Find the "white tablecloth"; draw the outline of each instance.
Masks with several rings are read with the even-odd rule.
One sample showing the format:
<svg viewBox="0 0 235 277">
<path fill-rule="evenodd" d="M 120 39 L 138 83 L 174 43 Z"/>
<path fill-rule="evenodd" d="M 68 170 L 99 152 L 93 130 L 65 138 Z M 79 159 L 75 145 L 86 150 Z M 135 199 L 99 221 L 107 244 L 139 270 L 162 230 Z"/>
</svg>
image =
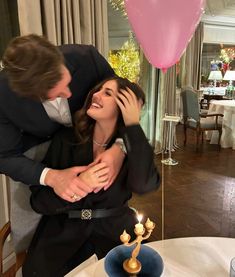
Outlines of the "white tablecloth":
<svg viewBox="0 0 235 277">
<path fill-rule="evenodd" d="M 203 89 L 203 94 L 206 95 L 212 95 L 210 94 L 216 95 L 220 95 L 224 96 L 226 93 L 226 91 L 227 87 L 204 87 L 206 88 L 201 88 L 202 91 Z"/>
<path fill-rule="evenodd" d="M 153 242 L 146 244 L 156 250 L 162 257 L 164 264 L 164 269 L 162 277 L 229 277 L 230 263 L 231 259 L 235 256 L 235 239 L 229 238 L 203 237 L 194 237 L 190 238 L 179 238 Z M 104 270 L 104 259 L 103 259 L 87 267 L 79 272 L 70 273 L 67 277 L 108 277 Z"/>
<path fill-rule="evenodd" d="M 235 150 L 235 100 L 211 100 L 210 105 L 208 113 L 220 113 L 224 115 L 222 119 L 222 134 L 220 143 L 222 148 L 230 148 L 230 147 Z M 213 132 L 208 132 L 207 137 L 207 139 L 210 139 L 210 143 L 213 144 L 217 144 L 218 140 L 218 131 L 211 131 Z"/>
</svg>

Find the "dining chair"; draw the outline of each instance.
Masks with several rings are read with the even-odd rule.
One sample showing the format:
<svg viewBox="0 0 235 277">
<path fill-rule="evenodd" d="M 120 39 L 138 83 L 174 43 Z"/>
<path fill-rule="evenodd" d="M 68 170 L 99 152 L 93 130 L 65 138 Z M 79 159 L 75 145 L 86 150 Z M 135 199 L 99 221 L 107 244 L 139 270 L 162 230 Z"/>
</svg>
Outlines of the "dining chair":
<svg viewBox="0 0 235 277">
<path fill-rule="evenodd" d="M 197 93 L 190 87 L 187 87 L 182 90 L 181 95 L 183 107 L 184 134 L 184 145 L 186 145 L 187 139 L 187 129 L 190 128 L 196 132 L 196 149 L 198 152 L 199 146 L 199 140 L 201 135 L 203 141 L 203 135 L 204 131 L 211 131 L 216 130 L 219 132 L 218 145 L 220 150 L 220 140 L 222 132 L 222 125 L 220 121 L 219 122 L 219 117 L 223 118 L 223 114 L 213 113 L 215 114 L 200 113 L 200 105 Z"/>
<path fill-rule="evenodd" d="M 9 220 L 0 230 L 0 276 L 4 276 L 3 271 L 3 253 L 4 245 L 8 236 L 11 234 L 11 225 Z M 16 253 L 16 261 L 13 268 L 11 270 L 11 276 L 21 277 L 22 276 L 21 269 L 26 257 L 26 250 L 18 253 Z"/>
</svg>

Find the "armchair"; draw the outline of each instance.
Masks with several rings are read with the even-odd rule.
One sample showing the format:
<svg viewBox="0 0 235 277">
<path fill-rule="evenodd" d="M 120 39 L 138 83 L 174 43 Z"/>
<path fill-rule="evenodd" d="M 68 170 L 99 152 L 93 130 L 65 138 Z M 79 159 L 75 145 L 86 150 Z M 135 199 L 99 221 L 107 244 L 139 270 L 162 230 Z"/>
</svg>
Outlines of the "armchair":
<svg viewBox="0 0 235 277">
<path fill-rule="evenodd" d="M 193 129 L 196 133 L 196 150 L 198 150 L 199 146 L 199 139 L 201 134 L 202 136 L 202 143 L 203 141 L 203 135 L 204 131 L 207 131 L 216 130 L 219 132 L 219 136 L 218 143 L 220 149 L 220 140 L 222 132 L 222 126 L 220 122 L 219 121 L 219 117 L 223 117 L 223 114 L 210 114 L 200 113 L 200 109 L 199 100 L 197 95 L 192 88 L 185 88 L 181 93 L 183 108 L 184 132 L 185 139 L 184 140 L 184 145 L 186 145 L 187 139 L 187 128 Z"/>
</svg>

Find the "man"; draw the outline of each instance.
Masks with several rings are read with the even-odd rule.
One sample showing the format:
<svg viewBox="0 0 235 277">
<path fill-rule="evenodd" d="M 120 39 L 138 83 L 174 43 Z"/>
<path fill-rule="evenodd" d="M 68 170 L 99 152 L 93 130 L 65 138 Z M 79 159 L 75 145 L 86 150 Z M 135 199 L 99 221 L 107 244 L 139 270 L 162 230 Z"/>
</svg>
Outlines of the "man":
<svg viewBox="0 0 235 277">
<path fill-rule="evenodd" d="M 47 168 L 42 164 L 26 157 L 23 153 L 27 150 L 48 140 L 63 125 L 71 125 L 73 113 L 82 107 L 87 94 L 92 87 L 101 80 L 113 75 L 113 71 L 107 62 L 97 51 L 93 46 L 81 45 L 63 45 L 58 48 L 42 37 L 33 34 L 19 37 L 12 40 L 6 50 L 3 57 L 3 69 L 0 74 L 0 171 L 15 180 L 26 184 L 35 185 L 39 184 L 51 186 L 58 195 L 64 199 L 71 202 L 77 201 L 92 191 L 89 185 L 78 180 L 77 175 L 84 169 L 80 167 L 75 167 L 63 170 L 55 170 Z M 100 161 L 105 161 L 109 166 L 109 182 L 104 184 L 105 190 L 117 175 L 123 160 L 120 147 L 115 145 L 100 157 Z"/>
</svg>

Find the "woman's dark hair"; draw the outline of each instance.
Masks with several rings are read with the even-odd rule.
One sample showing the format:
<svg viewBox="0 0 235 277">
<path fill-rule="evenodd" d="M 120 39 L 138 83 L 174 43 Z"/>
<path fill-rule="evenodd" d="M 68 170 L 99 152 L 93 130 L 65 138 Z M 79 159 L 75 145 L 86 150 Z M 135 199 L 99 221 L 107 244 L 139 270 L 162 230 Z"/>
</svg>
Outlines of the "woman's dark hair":
<svg viewBox="0 0 235 277">
<path fill-rule="evenodd" d="M 29 34 L 29 35 L 17 37 L 10 41 L 10 42 L 4 53 L 2 61 L 4 69 L 8 77 L 9 83 L 12 89 L 19 95 L 23 97 L 32 98 L 38 100 L 47 98 L 48 91 L 54 87 L 62 78 L 62 69 L 61 67 L 64 63 L 64 59 L 62 54 L 55 45 L 54 45 L 45 38 L 34 34 Z"/>
<path fill-rule="evenodd" d="M 143 91 L 139 85 L 128 80 L 129 79 L 118 77 L 119 76 L 115 76 L 107 79 L 106 79 L 97 85 L 90 91 L 84 104 L 83 108 L 75 113 L 74 118 L 75 133 L 80 143 L 86 143 L 91 137 L 92 136 L 95 124 L 96 121 L 92 118 L 87 115 L 87 111 L 89 108 L 92 102 L 92 98 L 93 94 L 100 90 L 104 84 L 108 81 L 112 80 L 116 81 L 118 92 L 119 90 L 128 88 L 131 89 L 136 96 L 138 100 L 141 99 L 144 105 L 145 101 L 145 95 Z M 116 132 L 120 128 L 124 126 L 124 122 L 120 111 L 116 127 Z"/>
</svg>

